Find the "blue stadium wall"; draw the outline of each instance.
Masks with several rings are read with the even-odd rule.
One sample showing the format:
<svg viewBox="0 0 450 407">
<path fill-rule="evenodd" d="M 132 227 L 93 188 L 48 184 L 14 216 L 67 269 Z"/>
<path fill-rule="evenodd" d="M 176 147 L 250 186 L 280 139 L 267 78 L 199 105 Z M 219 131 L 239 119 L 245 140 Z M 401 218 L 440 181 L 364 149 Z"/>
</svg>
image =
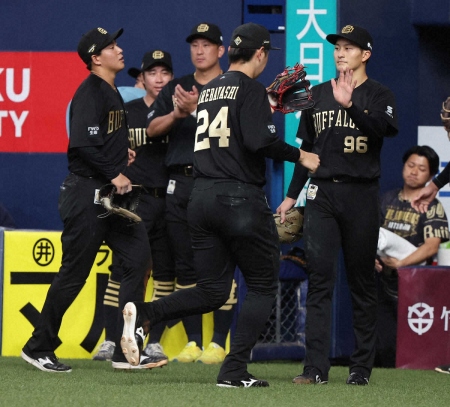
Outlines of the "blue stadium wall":
<svg viewBox="0 0 450 407">
<path fill-rule="evenodd" d="M 227 44 L 234 27 L 245 21 L 271 21 L 279 16 L 248 15 L 248 4 L 258 4 L 258 1 L 176 0 L 157 1 L 81 0 L 67 1 L 45 0 L 37 2 L 27 2 L 20 0 L 2 0 L 0 7 L 0 51 L 74 51 L 82 33 L 95 26 L 101 26 L 111 31 L 123 26 L 125 32 L 120 41 L 128 66 L 139 66 L 141 57 L 145 51 L 157 47 L 169 50 L 173 55 L 175 74 L 179 76 L 193 71 L 185 38 L 193 26 L 202 20 L 220 24 Z M 349 23 L 366 27 L 374 36 L 374 52 L 368 67 L 369 76 L 389 86 L 396 94 L 400 123 L 400 134 L 394 139 L 386 140 L 382 156 L 382 169 L 381 188 L 385 190 L 401 184 L 401 157 L 405 149 L 417 143 L 417 129 L 419 125 L 440 125 L 439 112 L 441 103 L 450 93 L 449 67 L 450 0 L 430 0 L 423 2 L 416 0 L 347 0 L 338 2 L 338 27 Z M 59 186 L 67 172 L 66 154 L 58 153 L 50 154 L 0 153 L 0 201 L 10 210 L 19 228 L 60 230 L 62 226 L 57 209 Z M 272 207 L 276 207 L 283 196 L 280 169 L 276 164 L 268 170 L 269 183 L 267 188 Z M 278 58 L 272 58 L 260 81 L 267 85 L 273 76 L 283 68 L 285 59 L 282 51 Z M 132 85 L 132 79 L 123 71 L 118 76 L 117 85 Z M 283 48 L 284 34 L 280 31 L 273 33 L 275 43 Z M 283 123 L 279 116 L 276 123 L 282 133 Z M 260 4 L 280 3 L 261 0 Z M 227 69 L 227 63 L 223 59 L 222 68 Z M 54 69 L 58 70 L 58 61 L 54 61 Z M 440 156 L 447 155 L 447 151 L 439 151 Z M 297 0 L 302 3 L 314 0 Z M 36 138 L 40 134 L 36 128 Z"/>
</svg>

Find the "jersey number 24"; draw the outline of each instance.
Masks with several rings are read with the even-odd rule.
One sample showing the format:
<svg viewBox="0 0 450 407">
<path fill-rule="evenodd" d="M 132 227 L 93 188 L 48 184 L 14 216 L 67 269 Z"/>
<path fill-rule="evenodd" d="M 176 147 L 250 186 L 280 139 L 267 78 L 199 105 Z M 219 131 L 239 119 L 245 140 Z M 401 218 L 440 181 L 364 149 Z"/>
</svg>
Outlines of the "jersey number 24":
<svg viewBox="0 0 450 407">
<path fill-rule="evenodd" d="M 230 129 L 227 124 L 228 112 L 228 106 L 223 106 L 211 122 L 210 121 L 209 114 L 206 109 L 202 110 L 197 113 L 197 129 L 195 139 L 195 143 L 194 152 L 210 148 L 210 138 L 215 137 L 219 139 L 219 147 L 228 147 L 229 145 Z"/>
</svg>

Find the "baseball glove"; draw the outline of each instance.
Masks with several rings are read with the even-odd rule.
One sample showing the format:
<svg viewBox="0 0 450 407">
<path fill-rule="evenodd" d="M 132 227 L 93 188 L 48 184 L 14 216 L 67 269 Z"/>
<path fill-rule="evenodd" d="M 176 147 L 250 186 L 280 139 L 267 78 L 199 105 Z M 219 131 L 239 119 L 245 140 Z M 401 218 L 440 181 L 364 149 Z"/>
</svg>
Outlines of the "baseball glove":
<svg viewBox="0 0 450 407">
<path fill-rule="evenodd" d="M 446 97 L 448 98 L 442 103 L 441 118 L 442 123 L 448 134 L 449 139 L 450 141 L 450 97 Z"/>
<path fill-rule="evenodd" d="M 274 218 L 277 229 L 278 234 L 280 243 L 284 244 L 287 243 L 293 243 L 301 239 L 303 232 L 303 227 L 304 207 L 294 207 L 287 211 L 286 212 L 286 218 L 284 223 L 281 223 L 281 215 L 277 214 L 274 214 Z"/>
<path fill-rule="evenodd" d="M 131 222 L 138 223 L 142 221 L 141 217 L 137 215 L 136 210 L 138 206 L 141 192 L 144 187 L 141 185 L 132 185 L 132 190 L 128 193 L 121 195 L 116 193 L 116 187 L 112 184 L 106 184 L 101 187 L 98 195 L 98 199 L 107 211 L 103 214 L 99 215 L 100 218 L 104 218 L 112 214 L 118 215 L 128 219 Z"/>
<path fill-rule="evenodd" d="M 278 110 L 285 114 L 310 108 L 314 106 L 314 102 L 312 98 L 312 93 L 309 87 L 310 85 L 309 81 L 305 79 L 306 75 L 306 72 L 303 65 L 296 63 L 293 68 L 287 67 L 279 74 L 276 77 L 270 86 L 266 88 L 271 106 L 274 110 Z"/>
</svg>

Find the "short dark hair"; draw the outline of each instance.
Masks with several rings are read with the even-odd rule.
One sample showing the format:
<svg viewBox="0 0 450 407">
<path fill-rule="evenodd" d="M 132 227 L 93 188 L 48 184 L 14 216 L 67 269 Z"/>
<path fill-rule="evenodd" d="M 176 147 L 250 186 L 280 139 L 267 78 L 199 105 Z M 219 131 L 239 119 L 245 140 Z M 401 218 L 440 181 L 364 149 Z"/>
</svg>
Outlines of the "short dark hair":
<svg viewBox="0 0 450 407">
<path fill-rule="evenodd" d="M 425 146 L 414 146 L 408 149 L 404 154 L 402 160 L 403 164 L 407 163 L 406 162 L 413 153 L 419 156 L 425 157 L 428 161 L 431 176 L 433 176 L 438 173 L 440 160 L 438 155 L 435 150 L 428 146 L 424 145 Z"/>
<path fill-rule="evenodd" d="M 228 52 L 228 60 L 229 64 L 235 63 L 239 61 L 246 62 L 250 61 L 254 54 L 256 53 L 257 49 L 252 49 L 234 48 L 230 48 Z M 268 52 L 267 50 L 264 52 Z"/>
</svg>

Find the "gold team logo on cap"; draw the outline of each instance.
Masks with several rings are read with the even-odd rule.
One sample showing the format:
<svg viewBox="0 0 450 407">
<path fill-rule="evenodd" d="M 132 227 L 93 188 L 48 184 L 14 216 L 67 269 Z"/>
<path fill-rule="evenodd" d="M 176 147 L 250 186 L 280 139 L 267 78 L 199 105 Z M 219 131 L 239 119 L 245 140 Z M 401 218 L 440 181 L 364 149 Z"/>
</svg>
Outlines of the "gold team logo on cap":
<svg viewBox="0 0 450 407">
<path fill-rule="evenodd" d="M 348 26 L 343 27 L 341 32 L 344 34 L 348 34 L 352 32 L 353 32 L 354 28 L 354 27 L 350 25 L 346 25 Z"/>
<path fill-rule="evenodd" d="M 93 53 L 96 48 L 97 44 L 93 44 L 88 50 L 88 53 Z"/>
<path fill-rule="evenodd" d="M 210 29 L 209 28 L 208 24 L 200 24 L 197 28 L 197 32 L 206 32 Z"/>
<path fill-rule="evenodd" d="M 157 50 L 155 51 L 154 51 L 152 55 L 153 59 L 160 59 L 164 58 L 164 53 L 162 51 L 158 50 Z"/>
<path fill-rule="evenodd" d="M 97 28 L 97 29 L 100 33 L 105 35 L 106 33 L 107 35 L 107 31 L 104 29 L 100 27 Z"/>
<path fill-rule="evenodd" d="M 242 41 L 240 37 L 239 36 L 234 39 L 234 43 L 238 46 Z"/>
</svg>

